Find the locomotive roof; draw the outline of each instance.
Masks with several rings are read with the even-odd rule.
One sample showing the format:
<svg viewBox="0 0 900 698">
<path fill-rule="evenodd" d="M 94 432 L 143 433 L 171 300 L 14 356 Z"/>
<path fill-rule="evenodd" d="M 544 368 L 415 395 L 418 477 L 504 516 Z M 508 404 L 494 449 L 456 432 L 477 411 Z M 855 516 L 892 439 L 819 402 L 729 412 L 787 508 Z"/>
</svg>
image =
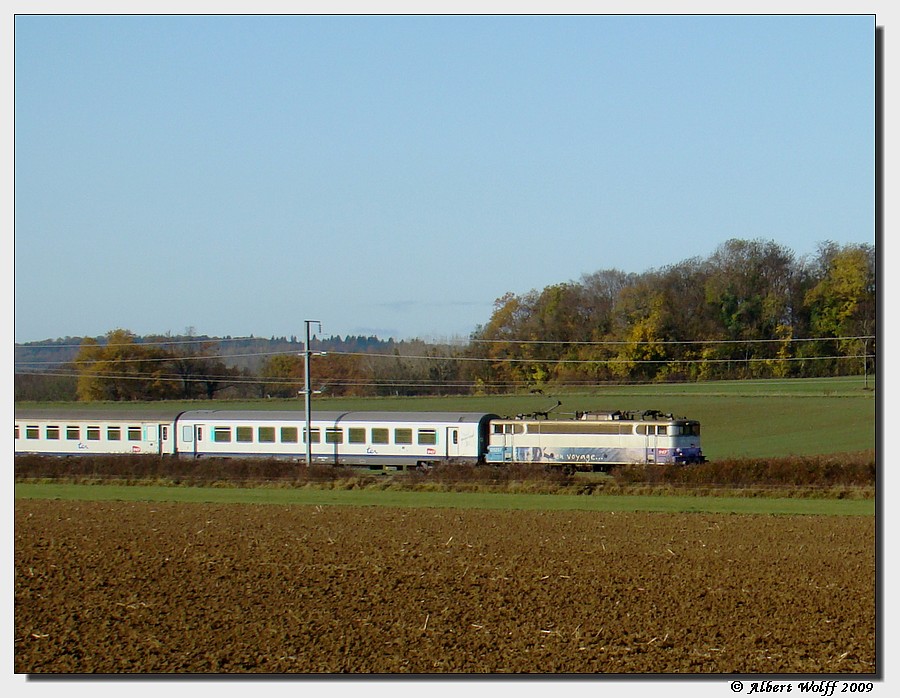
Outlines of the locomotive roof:
<svg viewBox="0 0 900 698">
<path fill-rule="evenodd" d="M 548 418 L 528 416 L 520 417 L 513 417 L 509 416 L 498 418 L 498 421 L 521 423 L 542 423 L 557 424 L 580 423 L 617 423 L 621 422 L 638 423 L 678 424 L 695 423 L 698 420 L 681 417 L 674 417 L 670 415 L 644 416 L 638 414 L 631 417 L 618 417 L 607 419 L 563 418 Z"/>
</svg>

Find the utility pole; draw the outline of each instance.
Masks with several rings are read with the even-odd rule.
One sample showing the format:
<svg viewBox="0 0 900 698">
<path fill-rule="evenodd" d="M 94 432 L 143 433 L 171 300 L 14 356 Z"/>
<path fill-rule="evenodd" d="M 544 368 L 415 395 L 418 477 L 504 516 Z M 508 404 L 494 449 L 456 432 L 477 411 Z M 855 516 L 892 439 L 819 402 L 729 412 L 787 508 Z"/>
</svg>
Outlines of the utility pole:
<svg viewBox="0 0 900 698">
<path fill-rule="evenodd" d="M 305 437 L 306 455 L 306 463 L 308 468 L 311 464 L 311 455 L 312 451 L 311 444 L 311 427 L 312 423 L 311 416 L 311 396 L 312 392 L 310 380 L 310 358 L 312 354 L 310 343 L 310 325 L 314 323 L 318 325 L 318 330 L 321 334 L 321 322 L 316 320 L 305 320 L 306 332 L 304 372 L 305 382 L 304 386 L 305 402 L 306 433 Z"/>
</svg>

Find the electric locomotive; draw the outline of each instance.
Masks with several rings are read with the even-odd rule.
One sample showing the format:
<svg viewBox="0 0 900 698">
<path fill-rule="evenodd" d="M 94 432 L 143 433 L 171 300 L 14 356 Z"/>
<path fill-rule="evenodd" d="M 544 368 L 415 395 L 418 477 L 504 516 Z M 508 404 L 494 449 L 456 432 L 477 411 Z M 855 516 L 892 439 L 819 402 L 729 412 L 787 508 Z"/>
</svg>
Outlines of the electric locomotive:
<svg viewBox="0 0 900 698">
<path fill-rule="evenodd" d="M 688 464 L 705 462 L 700 443 L 700 424 L 697 420 L 678 419 L 671 415 L 653 411 L 639 412 L 576 413 L 576 419 L 525 418 L 492 420 L 486 462 L 495 464 L 514 463 L 539 463 L 569 471 L 580 470 L 605 471 L 616 465 L 645 464 Z"/>
</svg>

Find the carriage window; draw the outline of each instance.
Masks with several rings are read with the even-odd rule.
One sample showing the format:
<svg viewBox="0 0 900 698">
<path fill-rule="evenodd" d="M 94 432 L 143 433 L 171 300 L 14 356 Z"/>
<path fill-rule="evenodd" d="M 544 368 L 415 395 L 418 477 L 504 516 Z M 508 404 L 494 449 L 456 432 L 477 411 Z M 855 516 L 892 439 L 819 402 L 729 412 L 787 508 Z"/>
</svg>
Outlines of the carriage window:
<svg viewBox="0 0 900 698">
<path fill-rule="evenodd" d="M 107 439 L 111 441 L 117 441 L 121 440 L 121 427 L 107 427 Z"/>
<path fill-rule="evenodd" d="M 80 427 L 70 425 L 66 427 L 66 438 L 69 440 L 80 440 Z"/>
<path fill-rule="evenodd" d="M 141 428 L 136 426 L 129 426 L 127 429 L 127 439 L 130 441 L 140 441 L 142 437 Z"/>
<path fill-rule="evenodd" d="M 435 429 L 418 429 L 418 445 L 437 445 L 437 434 Z"/>
<path fill-rule="evenodd" d="M 275 442 L 275 427 L 258 427 L 257 435 L 259 443 L 271 443 Z"/>
<path fill-rule="evenodd" d="M 26 439 L 39 439 L 39 427 L 30 425 L 26 427 Z"/>
<path fill-rule="evenodd" d="M 162 426 L 161 429 L 161 437 L 164 441 L 168 439 L 168 430 L 167 426 Z"/>
<path fill-rule="evenodd" d="M 19 425 L 15 425 L 15 439 L 19 439 L 20 437 Z"/>
<path fill-rule="evenodd" d="M 253 428 L 248 426 L 239 426 L 235 428 L 236 436 L 236 441 L 245 443 L 253 441 Z"/>
<path fill-rule="evenodd" d="M 232 438 L 231 433 L 231 427 L 213 427 L 213 442 L 231 442 Z"/>
<path fill-rule="evenodd" d="M 365 428 L 348 428 L 348 443 L 365 443 Z"/>
<path fill-rule="evenodd" d="M 343 430 L 339 428 L 326 428 L 326 443 L 330 443 L 339 444 L 343 443 Z"/>
<path fill-rule="evenodd" d="M 281 441 L 283 443 L 298 443 L 298 427 L 281 427 L 280 431 Z"/>
<path fill-rule="evenodd" d="M 373 444 L 389 444 L 389 429 L 385 428 L 373 428 L 371 431 L 371 439 Z"/>
<path fill-rule="evenodd" d="M 320 430 L 317 428 L 313 428 L 310 433 L 310 437 L 309 442 L 312 443 L 320 443 Z M 304 443 L 306 443 L 306 436 L 307 432 L 305 427 L 303 431 L 304 437 Z"/>
<path fill-rule="evenodd" d="M 87 426 L 87 440 L 100 440 L 100 430 L 99 426 Z"/>
<path fill-rule="evenodd" d="M 667 433 L 667 426 L 665 425 L 657 425 L 657 434 L 662 435 L 666 435 Z"/>
<path fill-rule="evenodd" d="M 394 444 L 412 444 L 412 429 L 406 428 L 396 428 L 394 431 Z"/>
<path fill-rule="evenodd" d="M 494 425 L 493 423 L 493 433 L 498 434 L 502 434 L 503 432 L 503 426 L 505 425 L 495 423 Z"/>
<path fill-rule="evenodd" d="M 47 426 L 46 429 L 46 438 L 52 440 L 58 440 L 60 437 L 60 428 L 57 426 Z"/>
</svg>

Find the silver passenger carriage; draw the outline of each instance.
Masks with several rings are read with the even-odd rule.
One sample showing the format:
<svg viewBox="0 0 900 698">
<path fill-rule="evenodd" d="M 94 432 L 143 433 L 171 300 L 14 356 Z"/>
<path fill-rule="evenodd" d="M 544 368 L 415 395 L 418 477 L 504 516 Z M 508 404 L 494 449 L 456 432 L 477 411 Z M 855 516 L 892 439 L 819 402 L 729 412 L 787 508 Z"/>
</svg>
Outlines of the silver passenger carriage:
<svg viewBox="0 0 900 698">
<path fill-rule="evenodd" d="M 175 454 L 174 425 L 180 411 L 169 410 L 83 409 L 49 410 L 36 409 L 32 410 L 15 410 L 15 453 L 55 455 L 116 454 Z"/>
<path fill-rule="evenodd" d="M 310 440 L 312 464 L 367 466 L 371 468 L 404 467 L 433 464 L 449 460 L 474 463 L 483 461 L 487 448 L 488 424 L 493 415 L 485 413 L 451 412 L 357 412 L 317 411 L 312 413 Z M 302 460 L 306 457 L 306 417 L 304 411 L 252 411 L 199 410 L 184 412 L 178 419 L 177 452 L 196 456 L 260 456 L 286 457 Z"/>
</svg>

